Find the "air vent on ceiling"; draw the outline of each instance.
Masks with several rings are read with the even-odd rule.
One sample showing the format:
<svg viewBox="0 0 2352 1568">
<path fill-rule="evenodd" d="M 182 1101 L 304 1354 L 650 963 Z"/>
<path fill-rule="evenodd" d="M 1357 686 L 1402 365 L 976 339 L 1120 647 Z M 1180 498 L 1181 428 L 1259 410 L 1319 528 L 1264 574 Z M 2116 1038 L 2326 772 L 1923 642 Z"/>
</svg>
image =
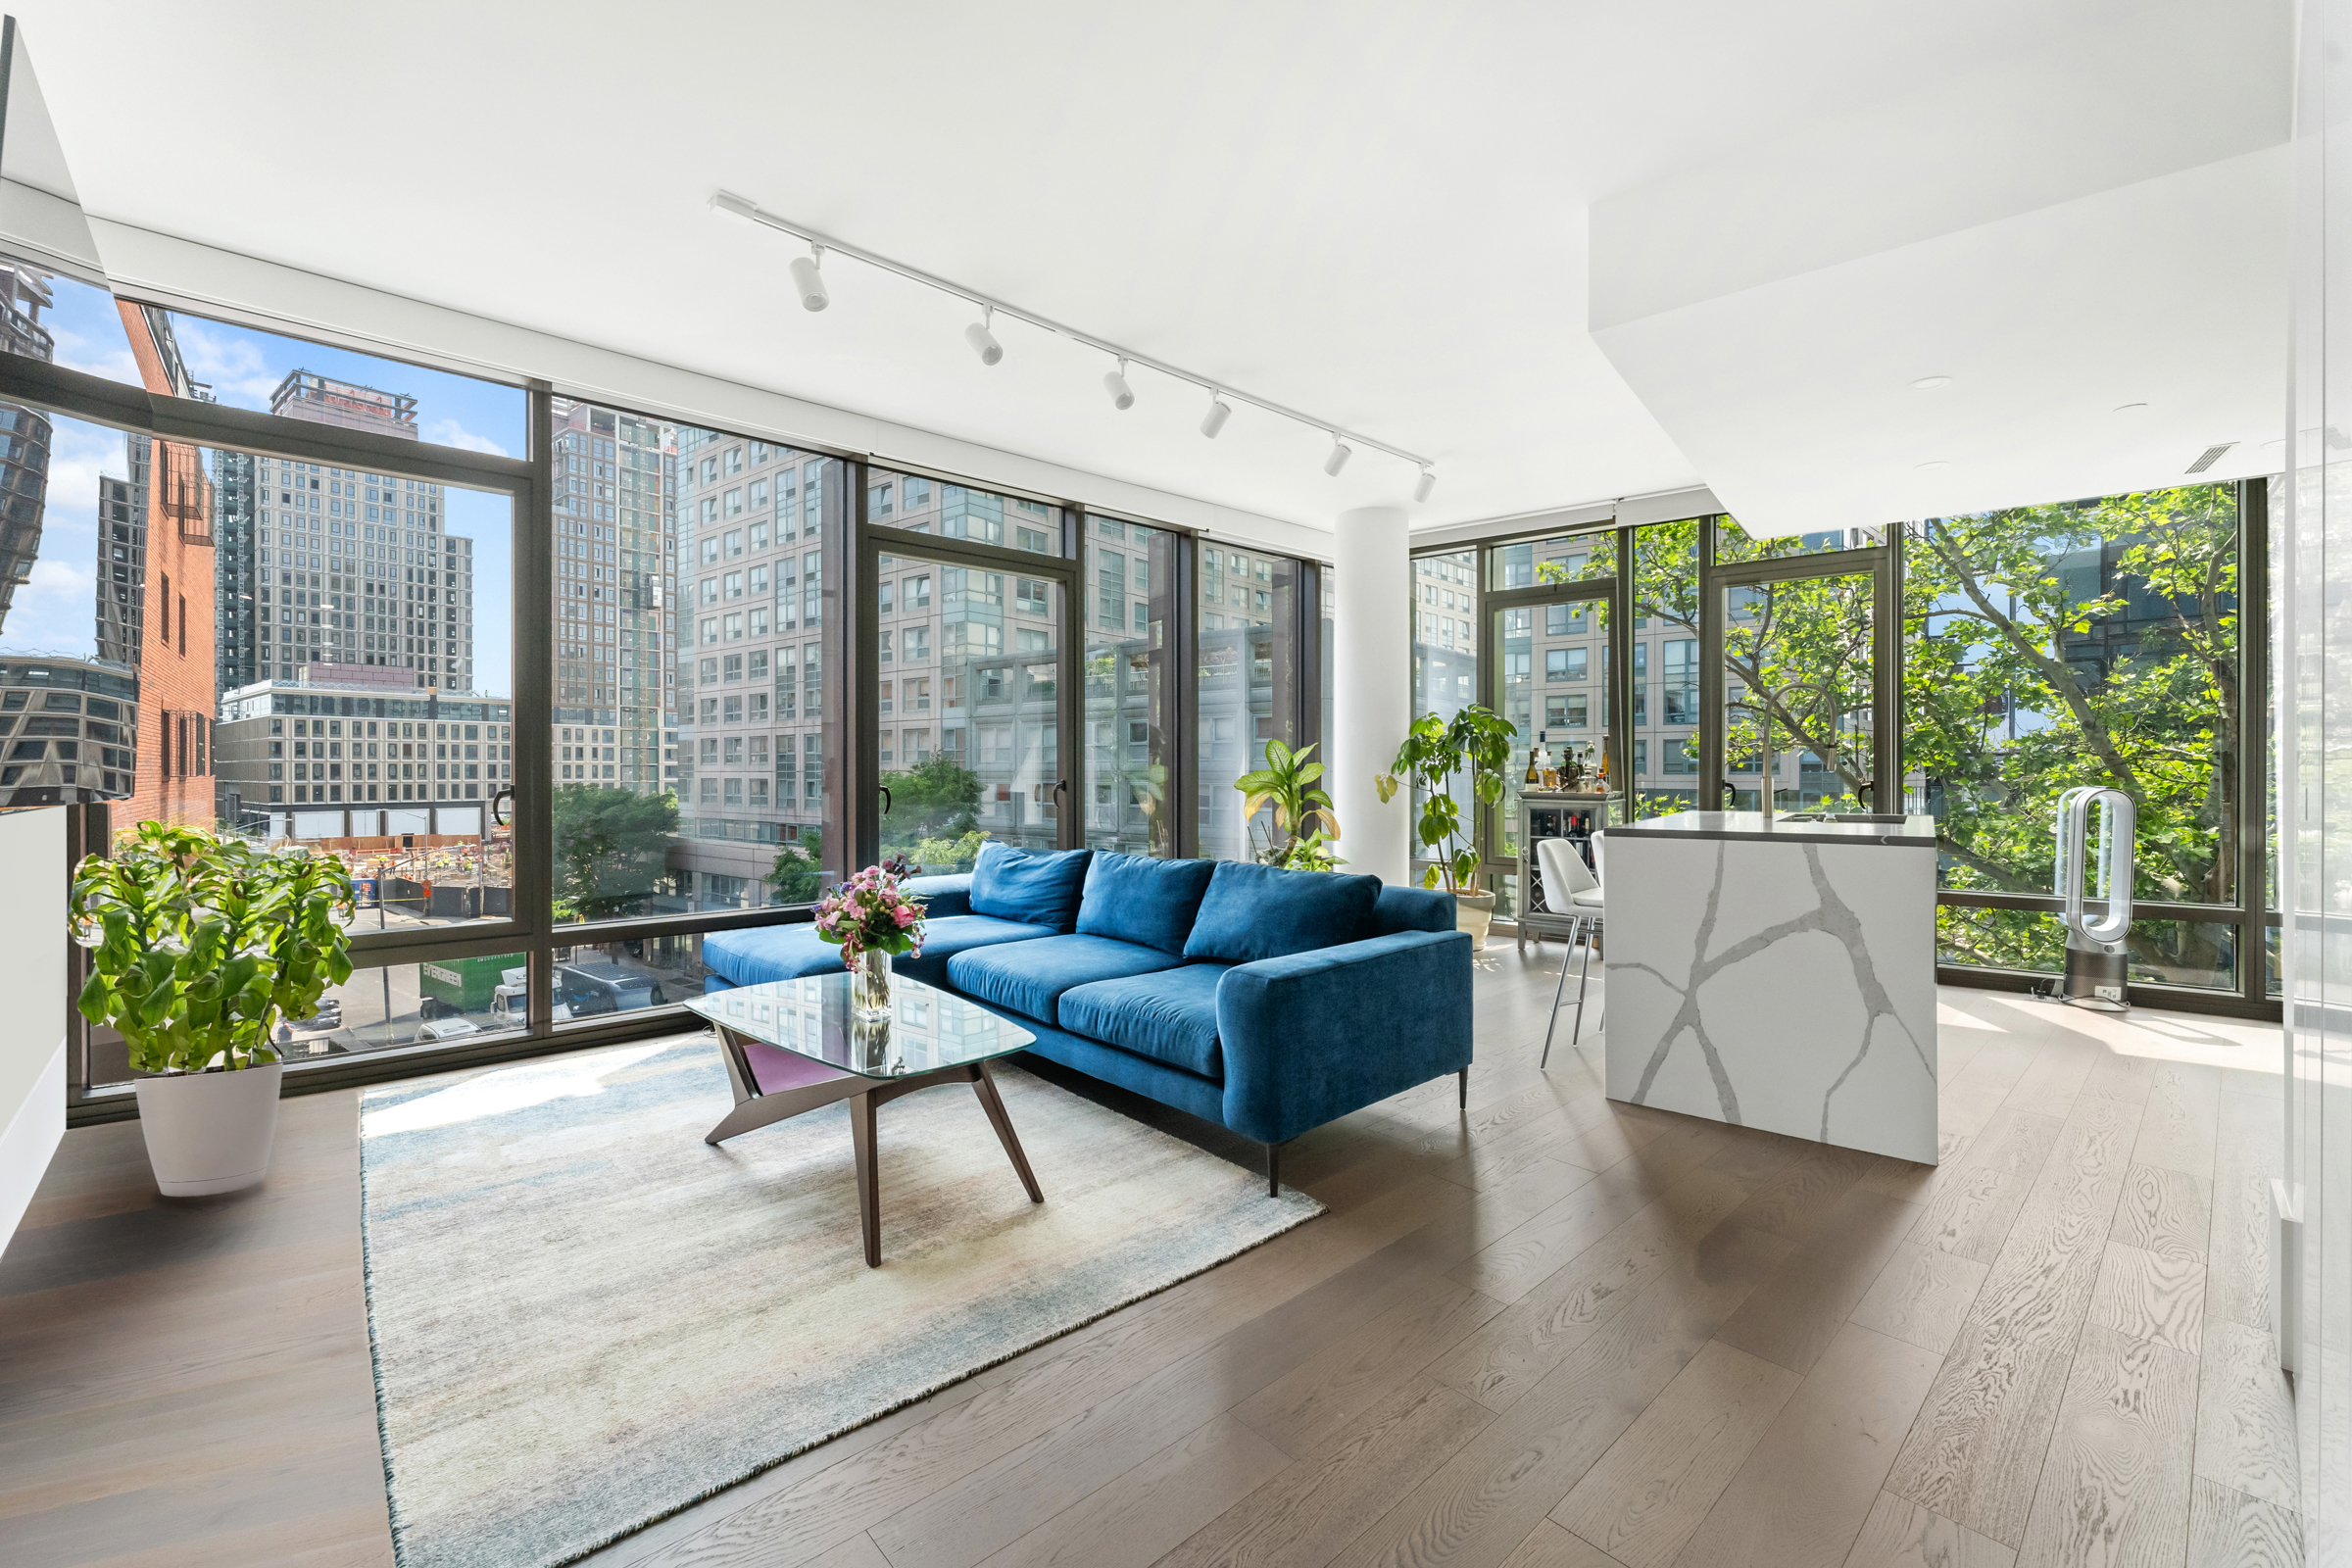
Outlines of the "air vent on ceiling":
<svg viewBox="0 0 2352 1568">
<path fill-rule="evenodd" d="M 2188 474 L 2197 474 L 2209 468 L 2237 443 L 2233 442 L 2224 442 L 2209 447 L 2184 470 Z"/>
</svg>

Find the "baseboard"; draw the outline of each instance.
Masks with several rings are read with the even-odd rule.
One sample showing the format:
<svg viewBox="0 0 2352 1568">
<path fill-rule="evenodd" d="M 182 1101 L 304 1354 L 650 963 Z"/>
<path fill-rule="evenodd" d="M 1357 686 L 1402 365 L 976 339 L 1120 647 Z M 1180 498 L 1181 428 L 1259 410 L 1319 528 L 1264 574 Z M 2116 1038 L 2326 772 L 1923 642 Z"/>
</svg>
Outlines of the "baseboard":
<svg viewBox="0 0 2352 1568">
<path fill-rule="evenodd" d="M 0 1253 L 5 1251 L 62 1140 L 65 1127 L 67 1046 L 63 1038 L 29 1094 L 0 1137 Z"/>
</svg>

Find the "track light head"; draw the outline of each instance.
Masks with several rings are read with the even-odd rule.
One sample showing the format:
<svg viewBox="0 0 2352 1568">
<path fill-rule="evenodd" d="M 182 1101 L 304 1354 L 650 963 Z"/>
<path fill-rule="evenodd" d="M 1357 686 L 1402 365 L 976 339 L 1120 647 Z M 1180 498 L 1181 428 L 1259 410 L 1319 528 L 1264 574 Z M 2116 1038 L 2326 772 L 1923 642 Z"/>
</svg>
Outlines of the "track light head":
<svg viewBox="0 0 2352 1568">
<path fill-rule="evenodd" d="M 1434 490 L 1437 479 L 1433 469 L 1424 466 L 1421 470 L 1413 492 L 1413 499 L 1416 504 L 1427 502 Z"/>
<path fill-rule="evenodd" d="M 992 367 L 1000 363 L 1004 356 L 1003 348 L 990 329 L 989 322 L 993 320 L 993 307 L 984 310 L 983 321 L 968 324 L 963 334 L 984 365 Z"/>
<path fill-rule="evenodd" d="M 1231 407 L 1214 393 L 1200 427 L 1201 435 L 1214 440 L 1220 433 L 1231 414 Z"/>
<path fill-rule="evenodd" d="M 1135 404 L 1135 396 L 1123 373 L 1127 363 L 1124 359 L 1119 359 L 1116 368 L 1104 374 L 1103 384 L 1116 410 L 1123 411 L 1130 409 Z"/>
<path fill-rule="evenodd" d="M 821 275 L 822 247 L 811 246 L 810 256 L 793 258 L 788 267 L 803 308 L 811 313 L 824 311 L 829 303 L 829 295 Z"/>
<path fill-rule="evenodd" d="M 1339 439 L 1335 432 L 1333 439 L 1333 447 L 1323 466 L 1323 471 L 1330 476 L 1337 476 L 1345 466 L 1352 454 L 1352 449 Z"/>
</svg>

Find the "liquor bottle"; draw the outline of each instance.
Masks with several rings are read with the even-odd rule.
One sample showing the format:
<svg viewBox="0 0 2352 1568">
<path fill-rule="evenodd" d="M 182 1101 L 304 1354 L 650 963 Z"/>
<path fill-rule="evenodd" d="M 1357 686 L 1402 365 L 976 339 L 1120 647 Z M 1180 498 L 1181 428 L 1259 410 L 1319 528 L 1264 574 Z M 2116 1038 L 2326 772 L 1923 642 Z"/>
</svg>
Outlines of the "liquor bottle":
<svg viewBox="0 0 2352 1568">
<path fill-rule="evenodd" d="M 1544 742 L 1541 730 L 1536 745 L 1530 749 L 1526 773 L 1523 782 L 1523 789 L 1536 789 L 1541 788 Z"/>
<path fill-rule="evenodd" d="M 1608 780 L 1608 756 L 1604 747 L 1600 754 L 1597 778 L 1596 793 L 1605 793 Z"/>
</svg>

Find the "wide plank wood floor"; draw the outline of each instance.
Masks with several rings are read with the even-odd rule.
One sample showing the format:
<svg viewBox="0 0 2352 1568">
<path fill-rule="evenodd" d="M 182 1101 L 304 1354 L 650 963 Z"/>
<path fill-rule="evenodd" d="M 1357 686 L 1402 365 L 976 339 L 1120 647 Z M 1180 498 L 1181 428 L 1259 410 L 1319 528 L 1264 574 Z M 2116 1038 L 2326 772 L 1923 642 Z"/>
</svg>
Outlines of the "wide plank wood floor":
<svg viewBox="0 0 2352 1568">
<path fill-rule="evenodd" d="M 2282 1564 L 2301 1560 L 2289 1388 L 2268 1354 L 2267 1184 L 2279 1162 L 2276 1030 L 2152 1012 L 2107 1019 L 1985 991 L 1939 994 L 1944 1162 L 1928 1168 L 1607 1102 L 1594 1038 L 1536 1068 L 1559 954 L 1497 945 L 1478 960 L 1479 1050 L 1466 1112 L 1449 1077 L 1315 1131 L 1286 1152 L 1284 1173 L 1332 1212 L 1232 1262 L 757 1477 L 596 1554 L 598 1568 L 1003 1568 L 1053 1563 L 1100 1568 L 1583 1568 Z M 287 1101 L 270 1181 L 249 1195 L 169 1203 L 154 1195 L 135 1124 L 72 1132 L 0 1268 L 0 1563 L 373 1566 L 392 1562 L 374 1418 L 359 1236 L 355 1096 Z M 1097 1097 L 1238 1158 L 1227 1137 L 1098 1086 Z"/>
</svg>

